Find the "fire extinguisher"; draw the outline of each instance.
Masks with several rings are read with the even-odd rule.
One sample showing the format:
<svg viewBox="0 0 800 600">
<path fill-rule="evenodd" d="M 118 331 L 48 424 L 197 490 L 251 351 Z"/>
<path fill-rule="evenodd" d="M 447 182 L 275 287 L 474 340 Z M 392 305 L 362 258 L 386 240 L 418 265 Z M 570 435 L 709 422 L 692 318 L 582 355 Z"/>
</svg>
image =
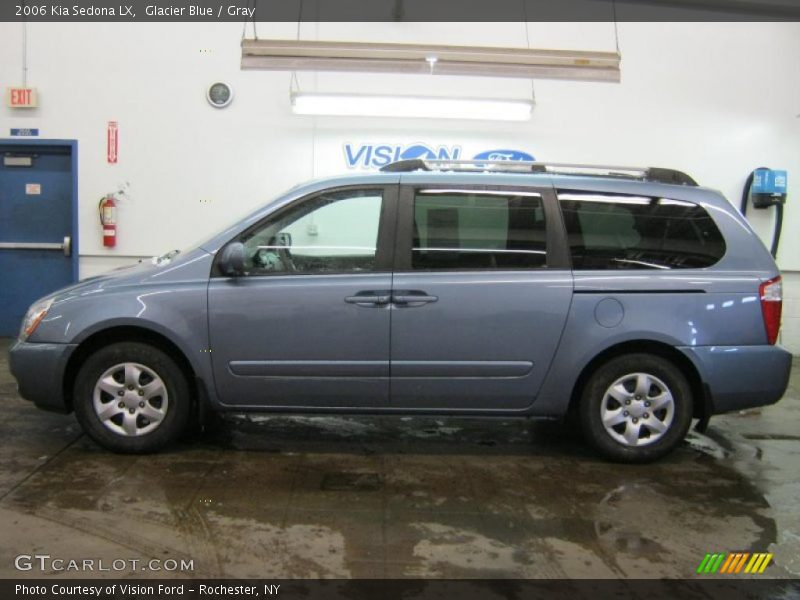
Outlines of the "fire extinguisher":
<svg viewBox="0 0 800 600">
<path fill-rule="evenodd" d="M 99 207 L 100 220 L 103 231 L 103 243 L 105 247 L 112 248 L 116 246 L 116 204 L 115 199 L 112 195 L 108 195 L 100 200 Z"/>
</svg>

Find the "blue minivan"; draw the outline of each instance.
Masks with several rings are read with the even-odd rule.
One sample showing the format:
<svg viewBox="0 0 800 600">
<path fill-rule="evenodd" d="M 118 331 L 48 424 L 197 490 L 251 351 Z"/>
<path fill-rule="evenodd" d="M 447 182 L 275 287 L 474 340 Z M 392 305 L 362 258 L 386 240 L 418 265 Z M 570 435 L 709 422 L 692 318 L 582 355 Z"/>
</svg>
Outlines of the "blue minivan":
<svg viewBox="0 0 800 600">
<path fill-rule="evenodd" d="M 380 172 L 321 180 L 297 187 L 192 250 L 172 253 L 61 289 L 31 306 L 9 359 L 22 396 L 47 410 L 74 411 L 84 430 L 100 445 L 117 452 L 153 452 L 173 440 L 205 410 L 322 413 L 417 414 L 575 418 L 590 443 L 609 459 L 641 463 L 661 457 L 682 441 L 694 417 L 704 426 L 712 414 L 776 403 L 787 387 L 792 356 L 776 344 L 781 318 L 781 277 L 772 257 L 736 208 L 717 192 L 699 187 L 687 174 L 667 169 L 575 166 L 525 162 L 409 160 L 389 165 Z"/>
</svg>

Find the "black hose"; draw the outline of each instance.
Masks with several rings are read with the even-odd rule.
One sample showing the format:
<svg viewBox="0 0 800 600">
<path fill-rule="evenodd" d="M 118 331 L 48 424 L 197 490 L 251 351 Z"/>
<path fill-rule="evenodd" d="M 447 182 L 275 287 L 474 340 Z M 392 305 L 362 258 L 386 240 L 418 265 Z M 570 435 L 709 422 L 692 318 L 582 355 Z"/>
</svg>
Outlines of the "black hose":
<svg viewBox="0 0 800 600">
<path fill-rule="evenodd" d="M 777 254 L 782 229 L 783 215 L 783 207 L 782 203 L 776 203 L 776 217 L 772 243 L 770 251 L 774 259 Z M 742 215 L 746 216 L 747 207 L 748 201 L 750 197 L 751 189 L 756 170 L 769 169 L 766 167 L 760 167 L 751 172 L 746 181 L 743 191 L 740 208 Z"/>
<path fill-rule="evenodd" d="M 771 253 L 774 259 L 777 254 L 782 229 L 783 213 L 783 204 L 776 204 L 776 216 L 774 232 L 773 236 L 773 240 L 771 248 Z"/>
<path fill-rule="evenodd" d="M 746 180 L 743 190 L 741 201 L 740 210 L 743 216 L 746 216 L 747 210 L 747 206 L 753 181 L 754 180 L 755 170 L 749 174 Z"/>
</svg>

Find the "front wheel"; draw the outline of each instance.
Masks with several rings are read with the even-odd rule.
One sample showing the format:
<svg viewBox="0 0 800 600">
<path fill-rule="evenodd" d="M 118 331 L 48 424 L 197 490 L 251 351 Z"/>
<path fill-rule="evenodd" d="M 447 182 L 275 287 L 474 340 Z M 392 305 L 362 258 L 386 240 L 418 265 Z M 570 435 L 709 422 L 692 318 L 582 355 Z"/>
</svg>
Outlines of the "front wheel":
<svg viewBox="0 0 800 600">
<path fill-rule="evenodd" d="M 87 434 L 100 445 L 112 451 L 123 453 L 146 453 L 155 451 L 179 437 L 189 421 L 192 399 L 186 378 L 174 359 L 158 348 L 139 342 L 123 342 L 110 345 L 89 356 L 77 374 L 74 391 L 74 407 L 78 420 Z"/>
<path fill-rule="evenodd" d="M 587 382 L 581 397 L 580 416 L 582 429 L 588 441 L 606 457 L 619 462 L 648 462 L 660 458 L 676 447 L 684 438 L 691 423 L 693 404 L 691 388 L 685 376 L 672 362 L 658 356 L 647 354 L 631 354 L 614 358 L 597 369 Z"/>
</svg>

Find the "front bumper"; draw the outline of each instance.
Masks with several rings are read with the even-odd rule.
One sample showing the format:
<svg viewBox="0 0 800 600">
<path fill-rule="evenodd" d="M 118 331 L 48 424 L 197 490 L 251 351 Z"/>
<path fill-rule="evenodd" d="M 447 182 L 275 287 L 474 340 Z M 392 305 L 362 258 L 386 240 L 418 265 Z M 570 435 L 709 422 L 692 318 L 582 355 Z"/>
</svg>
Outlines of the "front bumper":
<svg viewBox="0 0 800 600">
<path fill-rule="evenodd" d="M 779 346 L 726 346 L 682 347 L 678 348 L 695 364 L 702 380 L 710 392 L 713 415 L 722 413 L 773 404 L 783 396 L 788 386 L 792 360 L 792 354 Z"/>
<path fill-rule="evenodd" d="M 66 366 L 70 356 L 77 346 L 72 344 L 32 343 L 17 340 L 12 346 L 9 353 L 9 363 L 11 372 L 17 381 L 20 395 L 24 398 L 33 402 L 42 409 L 65 413 L 71 411 L 67 405 L 63 385 Z"/>
</svg>

